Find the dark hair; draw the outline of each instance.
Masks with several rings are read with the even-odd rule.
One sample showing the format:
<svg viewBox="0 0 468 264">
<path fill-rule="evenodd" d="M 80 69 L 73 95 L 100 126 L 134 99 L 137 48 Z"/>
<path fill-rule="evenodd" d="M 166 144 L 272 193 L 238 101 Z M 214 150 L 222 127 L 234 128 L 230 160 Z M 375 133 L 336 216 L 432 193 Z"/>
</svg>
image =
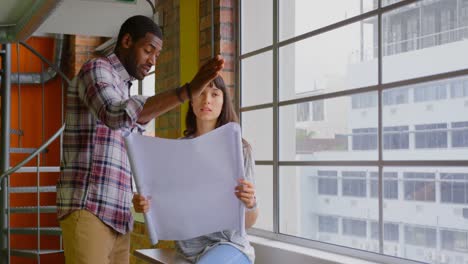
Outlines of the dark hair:
<svg viewBox="0 0 468 264">
<path fill-rule="evenodd" d="M 146 33 L 151 33 L 158 37 L 158 38 L 162 39 L 162 32 L 159 26 L 153 21 L 148 17 L 141 15 L 137 15 L 129 18 L 123 23 L 120 29 L 117 41 L 116 48 L 119 47 L 123 37 L 127 32 L 131 36 L 133 41 L 137 41 L 141 38 L 145 37 Z"/>
<path fill-rule="evenodd" d="M 222 126 L 230 122 L 234 122 L 239 123 L 239 119 L 234 109 L 230 94 L 227 90 L 225 83 L 222 77 L 218 76 L 208 85 L 213 85 L 217 88 L 222 91 L 223 95 L 223 103 L 221 111 L 219 116 L 217 120 L 215 128 Z M 196 121 L 196 117 L 193 110 L 192 104 L 190 104 L 187 113 L 185 122 L 186 124 L 186 129 L 183 134 L 186 137 L 194 136 L 196 132 L 197 126 Z M 243 145 L 250 148 L 250 145 L 242 138 Z"/>
</svg>

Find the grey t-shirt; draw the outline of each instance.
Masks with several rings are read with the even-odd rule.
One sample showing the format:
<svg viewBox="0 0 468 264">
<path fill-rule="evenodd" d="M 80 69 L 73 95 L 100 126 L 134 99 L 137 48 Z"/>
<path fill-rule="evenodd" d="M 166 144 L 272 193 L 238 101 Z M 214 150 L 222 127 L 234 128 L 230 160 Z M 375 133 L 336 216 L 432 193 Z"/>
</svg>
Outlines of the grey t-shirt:
<svg viewBox="0 0 468 264">
<path fill-rule="evenodd" d="M 177 251 L 189 260 L 195 262 L 206 252 L 211 248 L 220 244 L 228 244 L 237 248 L 247 256 L 252 263 L 254 263 L 255 255 L 254 250 L 245 236 L 243 236 L 238 232 L 234 230 L 225 230 L 225 231 L 213 233 L 186 240 L 176 241 L 176 247 Z M 249 181 L 255 184 L 254 173 L 254 160 L 252 155 L 250 146 L 243 143 L 244 167 L 245 173 L 244 178 Z"/>
</svg>

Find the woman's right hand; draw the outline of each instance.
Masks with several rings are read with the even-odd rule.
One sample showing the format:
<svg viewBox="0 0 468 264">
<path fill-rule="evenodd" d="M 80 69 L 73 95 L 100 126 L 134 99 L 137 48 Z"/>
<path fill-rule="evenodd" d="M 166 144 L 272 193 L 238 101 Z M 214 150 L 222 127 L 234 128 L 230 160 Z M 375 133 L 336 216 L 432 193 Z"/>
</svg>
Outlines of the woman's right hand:
<svg viewBox="0 0 468 264">
<path fill-rule="evenodd" d="M 137 193 L 135 193 L 132 200 L 133 205 L 136 212 L 141 213 L 145 213 L 149 211 L 150 204 L 150 200 L 145 197 L 144 196 Z"/>
</svg>

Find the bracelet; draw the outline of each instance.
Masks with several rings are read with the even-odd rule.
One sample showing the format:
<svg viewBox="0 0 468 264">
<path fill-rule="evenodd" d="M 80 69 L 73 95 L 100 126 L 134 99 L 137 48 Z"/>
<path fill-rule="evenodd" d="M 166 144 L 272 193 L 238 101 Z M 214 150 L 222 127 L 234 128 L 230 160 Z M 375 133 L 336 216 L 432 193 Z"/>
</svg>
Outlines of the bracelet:
<svg viewBox="0 0 468 264">
<path fill-rule="evenodd" d="M 257 208 L 257 201 L 256 197 L 254 197 L 255 201 L 253 206 L 250 208 L 245 207 L 246 211 L 249 211 L 247 212 L 251 211 L 255 211 Z"/>
<path fill-rule="evenodd" d="M 190 101 L 192 101 L 192 96 L 190 83 L 188 82 L 185 84 L 186 92 Z"/>
<path fill-rule="evenodd" d="M 179 102 L 184 103 L 185 100 L 183 99 L 181 95 L 182 87 L 177 87 L 175 90 L 177 97 L 179 100 Z"/>
</svg>

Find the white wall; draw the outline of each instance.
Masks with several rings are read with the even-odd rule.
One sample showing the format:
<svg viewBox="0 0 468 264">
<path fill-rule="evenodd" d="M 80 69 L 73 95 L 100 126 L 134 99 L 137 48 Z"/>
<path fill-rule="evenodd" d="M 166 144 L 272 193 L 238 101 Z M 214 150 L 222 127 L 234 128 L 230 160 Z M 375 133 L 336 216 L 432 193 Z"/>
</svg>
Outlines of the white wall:
<svg viewBox="0 0 468 264">
<path fill-rule="evenodd" d="M 121 24 L 129 17 L 135 15 L 139 15 L 152 16 L 152 10 L 149 4 L 144 0 L 136 0 L 136 3 L 125 3 L 109 0 L 64 0 L 59 6 L 46 20 L 34 34 L 54 33 L 73 34 L 92 36 L 103 36 L 108 37 L 117 36 Z"/>
</svg>

